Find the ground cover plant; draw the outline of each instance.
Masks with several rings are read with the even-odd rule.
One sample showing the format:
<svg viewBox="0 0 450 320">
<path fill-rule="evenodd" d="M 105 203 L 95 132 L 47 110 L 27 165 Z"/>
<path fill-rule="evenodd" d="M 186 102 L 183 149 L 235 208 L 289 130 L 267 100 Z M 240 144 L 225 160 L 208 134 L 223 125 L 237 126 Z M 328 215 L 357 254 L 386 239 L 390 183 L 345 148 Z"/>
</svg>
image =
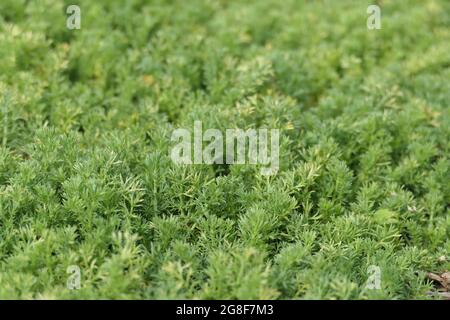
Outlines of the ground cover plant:
<svg viewBox="0 0 450 320">
<path fill-rule="evenodd" d="M 360 1 L 254 0 L 243 1 L 157 0 L 76 1 L 81 10 L 81 30 L 71 30 L 66 27 L 68 1 L 40 0 L 1 0 L 0 13 L 0 299 L 142 299 L 432 299 L 436 284 L 426 276 L 430 272 L 439 275 L 449 270 L 450 136 L 450 2 L 445 0 Z M 191 127 L 196 120 L 211 128 L 280 128 L 280 169 L 275 176 L 262 176 L 257 165 L 175 165 L 170 158 L 170 133 L 177 127 Z M 382 8 L 382 29 L 368 30 L 366 7 L 376 3 Z M 73 265 L 81 271 L 80 288 L 67 286 Z M 379 269 L 379 289 L 365 286 L 373 266 Z"/>
</svg>

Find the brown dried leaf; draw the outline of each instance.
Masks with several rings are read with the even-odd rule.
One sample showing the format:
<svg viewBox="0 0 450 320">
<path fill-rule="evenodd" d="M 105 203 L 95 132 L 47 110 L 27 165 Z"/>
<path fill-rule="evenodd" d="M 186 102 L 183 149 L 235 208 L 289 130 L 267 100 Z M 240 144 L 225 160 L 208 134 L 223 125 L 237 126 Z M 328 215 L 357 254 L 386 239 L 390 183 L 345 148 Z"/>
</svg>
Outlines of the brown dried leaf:
<svg viewBox="0 0 450 320">
<path fill-rule="evenodd" d="M 428 272 L 430 273 L 427 273 L 428 278 L 436 282 L 439 282 L 441 286 L 438 290 L 446 292 L 448 292 L 450 287 L 450 272 L 445 272 L 439 275 L 434 273 Z"/>
</svg>

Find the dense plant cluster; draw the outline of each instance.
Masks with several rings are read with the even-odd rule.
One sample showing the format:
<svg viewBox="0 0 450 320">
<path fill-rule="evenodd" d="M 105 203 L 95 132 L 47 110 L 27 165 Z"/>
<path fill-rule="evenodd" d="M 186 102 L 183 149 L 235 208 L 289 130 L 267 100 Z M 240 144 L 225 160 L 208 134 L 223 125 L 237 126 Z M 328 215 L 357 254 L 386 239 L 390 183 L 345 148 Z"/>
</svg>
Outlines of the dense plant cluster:
<svg viewBox="0 0 450 320">
<path fill-rule="evenodd" d="M 77 1 L 82 13 L 82 30 L 67 30 L 65 9 L 72 1 L 37 0 L 1 0 L 0 13 L 0 298 L 99 298 L 310 299 L 425 298 L 433 288 L 425 273 L 449 270 L 450 136 L 450 2 L 443 0 L 376 1 L 382 8 L 382 30 L 368 30 L 366 8 L 372 2 L 363 0 L 282 1 L 128 0 Z M 207 128 L 280 128 L 280 169 L 276 176 L 262 176 L 257 165 L 174 165 L 169 156 L 171 131 L 177 127 L 190 128 L 197 119 Z M 68 266 L 80 266 L 82 287 L 77 291 L 66 288 Z M 365 286 L 371 264 L 381 269 L 381 290 L 368 290 Z"/>
</svg>

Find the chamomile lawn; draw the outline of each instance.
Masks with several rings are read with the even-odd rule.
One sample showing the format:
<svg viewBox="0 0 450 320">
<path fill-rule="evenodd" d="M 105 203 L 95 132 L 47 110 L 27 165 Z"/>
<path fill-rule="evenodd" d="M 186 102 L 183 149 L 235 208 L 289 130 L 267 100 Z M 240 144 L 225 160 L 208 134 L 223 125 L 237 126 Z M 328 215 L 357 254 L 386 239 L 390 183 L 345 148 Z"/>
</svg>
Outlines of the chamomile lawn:
<svg viewBox="0 0 450 320">
<path fill-rule="evenodd" d="M 309 1 L 252 0 L 248 1 L 153 0 L 77 1 L 81 9 L 81 30 L 66 29 L 68 0 L 1 0 L 0 13 L 0 299 L 190 298 L 209 299 L 423 299 L 434 288 L 425 273 L 449 271 L 450 133 L 450 2 L 443 0 L 377 1 L 382 11 L 382 29 L 366 29 L 368 1 L 335 0 Z M 195 121 L 202 121 L 204 128 L 268 128 L 280 130 L 280 168 L 275 176 L 263 176 L 256 165 L 175 165 L 170 158 L 170 136 L 175 128 L 191 128 Z M 67 285 L 71 265 L 81 270 L 80 289 L 71 291 Z M 365 286 L 373 266 L 380 268 L 380 289 L 371 290 Z"/>
</svg>

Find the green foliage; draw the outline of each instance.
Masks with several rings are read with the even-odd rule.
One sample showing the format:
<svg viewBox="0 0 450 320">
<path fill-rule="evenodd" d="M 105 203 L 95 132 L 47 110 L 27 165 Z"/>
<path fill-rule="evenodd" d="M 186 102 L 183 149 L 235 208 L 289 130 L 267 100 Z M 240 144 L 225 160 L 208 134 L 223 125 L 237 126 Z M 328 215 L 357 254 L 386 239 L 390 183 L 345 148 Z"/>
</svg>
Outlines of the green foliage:
<svg viewBox="0 0 450 320">
<path fill-rule="evenodd" d="M 37 0 L 1 0 L 0 9 L 0 299 L 85 299 L 163 299 L 167 298 L 244 299 L 423 299 L 432 288 L 424 273 L 448 270 L 450 247 L 450 108 L 450 3 L 445 0 L 382 1 L 382 30 L 368 30 L 366 26 L 368 0 L 281 1 L 125 0 L 78 1 L 82 15 L 82 30 L 67 30 L 65 9 L 71 1 Z M 170 133 L 177 127 L 192 128 L 194 119 L 202 121 L 205 128 L 280 128 L 280 169 L 276 177 L 261 176 L 257 167 L 249 165 L 177 166 L 169 158 Z M 369 265 L 381 267 L 381 290 L 369 290 L 365 288 Z M 67 268 L 73 264 L 81 269 L 81 289 L 67 289 Z"/>
</svg>

